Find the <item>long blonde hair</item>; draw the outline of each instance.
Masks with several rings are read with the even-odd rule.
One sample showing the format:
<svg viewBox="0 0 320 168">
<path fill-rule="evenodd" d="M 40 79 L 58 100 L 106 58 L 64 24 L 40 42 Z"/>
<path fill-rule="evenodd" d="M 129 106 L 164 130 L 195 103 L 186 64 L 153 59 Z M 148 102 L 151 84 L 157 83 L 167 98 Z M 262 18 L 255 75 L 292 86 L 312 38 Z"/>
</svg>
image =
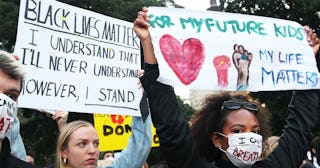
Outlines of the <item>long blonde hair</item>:
<svg viewBox="0 0 320 168">
<path fill-rule="evenodd" d="M 55 168 L 66 168 L 67 166 L 67 161 L 65 164 L 62 157 L 61 151 L 67 149 L 70 135 L 78 129 L 82 127 L 92 127 L 94 126 L 90 123 L 85 121 L 83 121 L 77 120 L 79 121 L 74 121 L 69 123 L 62 128 L 61 130 L 57 141 L 56 152 Z"/>
</svg>

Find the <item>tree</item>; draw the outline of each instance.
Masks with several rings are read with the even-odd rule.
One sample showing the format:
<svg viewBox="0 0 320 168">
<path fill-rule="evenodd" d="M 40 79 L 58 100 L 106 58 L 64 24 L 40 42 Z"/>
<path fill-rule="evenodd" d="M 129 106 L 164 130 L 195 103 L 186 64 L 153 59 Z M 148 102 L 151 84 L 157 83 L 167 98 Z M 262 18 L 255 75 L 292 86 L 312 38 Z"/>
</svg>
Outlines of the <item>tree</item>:
<svg viewBox="0 0 320 168">
<path fill-rule="evenodd" d="M 32 153 L 35 159 L 35 163 L 40 166 L 46 166 L 52 163 L 54 163 L 55 151 L 56 142 L 58 134 L 58 128 L 55 121 L 51 119 L 50 115 L 45 113 L 30 109 L 19 109 L 18 116 L 20 120 L 21 126 L 20 132 L 23 139 L 24 143 L 27 153 Z"/>
<path fill-rule="evenodd" d="M 0 0 L 0 26 L 0 49 L 3 49 L 9 51 L 13 51 L 13 47 L 15 43 L 17 27 L 19 10 L 19 1 L 17 0 Z"/>
<path fill-rule="evenodd" d="M 264 16 L 283 19 L 295 21 L 303 25 L 308 25 L 317 31 L 318 35 L 320 31 L 320 0 L 307 0 L 309 1 L 301 0 L 220 0 L 220 5 L 219 7 L 221 11 L 229 12 L 247 14 L 260 16 Z"/>
<path fill-rule="evenodd" d="M 115 4 L 115 1 L 111 0 L 81 0 L 83 1 L 75 0 L 59 0 L 62 2 L 93 11 L 109 16 L 128 21 L 133 22 L 135 19 L 137 15 L 138 11 L 140 11 L 143 6 L 166 6 L 168 5 L 177 6 L 174 2 L 173 0 L 137 0 L 133 1 L 127 0 L 118 0 Z"/>
<path fill-rule="evenodd" d="M 295 21 L 303 25 L 308 25 L 316 30 L 317 34 L 320 34 L 320 0 L 307 0 L 309 1 L 301 0 L 220 0 L 220 4 L 219 8 L 221 11 L 254 15 L 271 17 Z M 252 96 L 259 99 L 261 102 L 265 103 L 267 108 L 272 112 L 272 117 L 271 121 L 272 131 L 274 135 L 280 135 L 287 115 L 287 106 L 289 102 L 291 96 L 291 92 L 287 91 L 278 91 L 274 92 L 263 92 L 251 93 Z M 319 52 L 317 57 L 319 59 Z M 318 127 L 318 132 L 320 130 Z M 319 62 L 318 65 L 319 68 Z"/>
</svg>

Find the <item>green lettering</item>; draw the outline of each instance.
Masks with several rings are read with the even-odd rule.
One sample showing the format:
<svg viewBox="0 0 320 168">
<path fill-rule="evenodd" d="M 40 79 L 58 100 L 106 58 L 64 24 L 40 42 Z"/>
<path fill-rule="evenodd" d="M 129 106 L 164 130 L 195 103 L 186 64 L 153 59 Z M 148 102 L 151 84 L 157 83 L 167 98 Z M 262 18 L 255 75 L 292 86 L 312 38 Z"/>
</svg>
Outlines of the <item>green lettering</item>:
<svg viewBox="0 0 320 168">
<path fill-rule="evenodd" d="M 273 26 L 274 24 L 274 29 L 276 37 L 283 36 L 281 37 L 286 37 L 286 29 L 283 29 L 282 26 L 277 26 L 274 22 Z M 281 32 L 281 28 L 282 30 L 285 32 Z"/>
<path fill-rule="evenodd" d="M 209 32 L 211 32 L 211 27 L 212 27 L 216 24 L 212 23 L 213 21 L 213 19 L 209 18 L 208 17 L 205 21 L 206 26 Z"/>
<path fill-rule="evenodd" d="M 164 16 L 159 16 L 149 15 L 149 20 L 150 18 L 149 23 L 150 27 L 155 28 L 156 26 L 160 26 L 158 27 L 163 28 L 167 26 L 169 29 L 172 26 L 174 26 L 174 23 L 171 22 L 171 18 L 168 16 L 162 15 Z"/>
<path fill-rule="evenodd" d="M 216 23 L 218 30 L 222 32 L 226 32 L 227 30 L 226 24 L 227 23 L 223 22 L 223 27 L 224 25 L 223 30 L 221 27 L 219 22 L 217 20 Z"/>
<path fill-rule="evenodd" d="M 192 28 L 195 28 L 195 25 L 194 25 L 191 17 L 189 17 L 188 20 L 184 19 L 185 18 L 180 18 L 180 22 L 183 29 L 186 29 L 186 24 L 192 23 L 191 24 Z"/>
<path fill-rule="evenodd" d="M 230 24 L 232 28 L 233 33 L 237 33 L 237 27 L 239 27 L 238 22 L 235 20 L 229 20 L 231 21 L 227 21 L 224 23 Z M 238 25 L 235 27 L 234 24 Z"/>
<path fill-rule="evenodd" d="M 303 36 L 305 32 L 305 31 L 303 27 L 299 27 L 301 28 L 298 28 L 296 38 L 299 40 L 303 40 L 304 38 L 304 36 Z"/>
<path fill-rule="evenodd" d="M 193 24 L 194 22 L 197 27 L 197 33 L 201 31 L 201 27 L 203 22 L 203 19 L 200 19 L 199 21 L 195 18 L 191 19 L 193 20 Z"/>
</svg>

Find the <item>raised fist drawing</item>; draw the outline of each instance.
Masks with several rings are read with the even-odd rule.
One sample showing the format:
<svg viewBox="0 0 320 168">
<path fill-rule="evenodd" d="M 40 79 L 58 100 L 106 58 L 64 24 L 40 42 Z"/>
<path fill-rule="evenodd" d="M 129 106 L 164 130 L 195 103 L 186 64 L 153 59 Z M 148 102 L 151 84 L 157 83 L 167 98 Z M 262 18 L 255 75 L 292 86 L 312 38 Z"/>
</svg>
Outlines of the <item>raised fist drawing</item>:
<svg viewBox="0 0 320 168">
<path fill-rule="evenodd" d="M 222 55 L 214 57 L 213 63 L 215 68 L 216 68 L 217 75 L 218 79 L 218 86 L 224 87 L 228 86 L 228 69 L 230 68 L 231 64 L 231 62 L 228 56 Z"/>
<path fill-rule="evenodd" d="M 252 53 L 247 51 L 244 47 L 243 45 L 234 44 L 234 51 L 232 57 L 234 65 L 238 72 L 237 86 L 237 90 L 247 90 L 249 77 L 249 69 L 252 58 Z"/>
</svg>

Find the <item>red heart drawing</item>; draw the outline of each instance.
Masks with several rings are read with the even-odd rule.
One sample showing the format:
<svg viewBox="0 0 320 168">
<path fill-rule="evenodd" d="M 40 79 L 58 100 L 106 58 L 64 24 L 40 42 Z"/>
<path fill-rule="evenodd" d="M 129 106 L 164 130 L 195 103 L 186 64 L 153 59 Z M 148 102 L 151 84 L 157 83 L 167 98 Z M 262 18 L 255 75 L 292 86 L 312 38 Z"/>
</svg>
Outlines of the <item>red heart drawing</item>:
<svg viewBox="0 0 320 168">
<path fill-rule="evenodd" d="M 190 38 L 185 40 L 181 46 L 180 42 L 176 38 L 168 34 L 164 34 L 160 39 L 160 49 L 166 61 L 179 79 L 183 84 L 187 85 L 194 81 L 197 77 L 204 61 L 205 55 L 204 47 L 200 40 L 194 38 Z"/>
</svg>

